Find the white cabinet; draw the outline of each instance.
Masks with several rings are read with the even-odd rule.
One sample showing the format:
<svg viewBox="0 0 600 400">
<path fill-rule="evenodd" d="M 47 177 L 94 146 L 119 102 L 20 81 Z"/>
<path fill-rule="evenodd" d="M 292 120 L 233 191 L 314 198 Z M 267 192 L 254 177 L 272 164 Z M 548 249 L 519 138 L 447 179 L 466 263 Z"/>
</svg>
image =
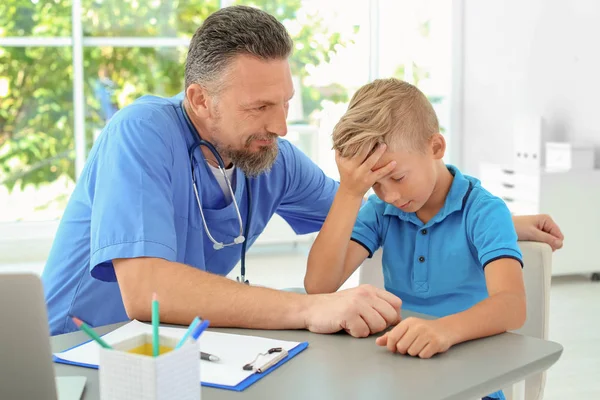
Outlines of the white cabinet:
<svg viewBox="0 0 600 400">
<path fill-rule="evenodd" d="M 508 207 L 514 215 L 549 214 L 557 223 L 565 236 L 564 247 L 553 254 L 553 275 L 561 275 L 600 272 L 600 258 L 597 253 L 600 246 L 600 170 L 575 170 L 559 172 L 536 169 L 522 169 L 493 164 L 482 164 L 479 177 L 484 188 L 505 201 Z"/>
</svg>

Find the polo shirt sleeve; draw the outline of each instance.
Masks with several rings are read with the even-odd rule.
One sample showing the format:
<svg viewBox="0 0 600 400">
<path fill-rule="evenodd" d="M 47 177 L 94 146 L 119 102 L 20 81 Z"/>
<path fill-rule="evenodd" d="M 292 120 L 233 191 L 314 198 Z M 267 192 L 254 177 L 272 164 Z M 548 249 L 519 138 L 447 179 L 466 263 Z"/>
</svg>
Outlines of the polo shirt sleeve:
<svg viewBox="0 0 600 400">
<path fill-rule="evenodd" d="M 112 260 L 118 258 L 152 257 L 175 261 L 176 257 L 176 236 L 171 178 L 173 163 L 173 150 L 172 139 L 164 134 L 161 124 L 135 115 L 118 116 L 116 121 L 111 121 L 98 140 L 87 173 L 87 186 L 91 204 L 91 243 L 90 266 L 91 274 L 94 278 L 105 281 L 116 281 Z"/>
<path fill-rule="evenodd" d="M 499 198 L 488 194 L 479 197 L 473 204 L 468 214 L 467 228 L 469 237 L 475 248 L 479 261 L 484 268 L 490 263 L 496 260 L 504 258 L 511 258 L 517 260 L 523 266 L 522 255 L 517 243 L 518 239 L 514 226 L 511 215 L 505 203 Z"/>
<path fill-rule="evenodd" d="M 351 237 L 351 240 L 356 242 L 364 247 L 369 253 L 369 258 L 371 258 L 381 245 L 382 241 L 382 229 L 383 211 L 381 200 L 375 195 L 371 195 L 366 203 L 361 207 L 356 220 Z"/>
<path fill-rule="evenodd" d="M 282 201 L 276 211 L 292 228 L 298 234 L 305 234 L 320 230 L 328 213 L 338 188 L 338 182 L 326 176 L 324 172 L 306 155 L 286 140 L 281 140 L 280 144 L 286 177 L 284 185 Z"/>
</svg>

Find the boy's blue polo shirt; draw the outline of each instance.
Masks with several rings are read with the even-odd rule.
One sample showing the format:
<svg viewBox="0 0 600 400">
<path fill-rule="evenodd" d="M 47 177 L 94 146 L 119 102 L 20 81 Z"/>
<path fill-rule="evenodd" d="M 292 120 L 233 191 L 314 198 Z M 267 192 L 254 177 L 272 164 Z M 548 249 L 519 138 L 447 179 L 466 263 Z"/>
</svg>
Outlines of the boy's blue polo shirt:
<svg viewBox="0 0 600 400">
<path fill-rule="evenodd" d="M 484 269 L 487 264 L 501 258 L 513 258 L 522 263 L 522 256 L 517 243 L 517 237 L 510 212 L 503 201 L 482 188 L 478 179 L 463 175 L 456 167 L 447 166 L 454 178 L 443 207 L 426 225 L 413 213 L 407 213 L 373 195 L 360 210 L 351 238 L 365 247 L 372 255 L 379 247 L 383 246 L 383 268 L 385 289 L 401 298 L 404 309 L 440 317 L 464 311 L 488 297 Z"/>
</svg>

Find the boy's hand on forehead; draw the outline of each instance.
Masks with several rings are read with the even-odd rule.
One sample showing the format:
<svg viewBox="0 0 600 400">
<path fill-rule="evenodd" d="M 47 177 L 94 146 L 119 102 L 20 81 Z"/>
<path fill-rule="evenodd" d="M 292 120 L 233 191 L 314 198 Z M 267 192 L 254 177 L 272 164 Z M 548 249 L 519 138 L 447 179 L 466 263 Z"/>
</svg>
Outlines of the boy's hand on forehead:
<svg viewBox="0 0 600 400">
<path fill-rule="evenodd" d="M 385 144 L 379 144 L 373 153 L 369 155 L 370 149 L 365 149 L 360 153 L 352 157 L 342 157 L 338 151 L 336 151 L 336 162 L 340 175 L 340 186 L 339 191 L 349 194 L 353 196 L 362 198 L 371 187 L 379 180 L 392 173 L 396 165 L 396 161 L 391 161 L 378 169 L 372 170 L 385 152 L 387 148 Z"/>
</svg>

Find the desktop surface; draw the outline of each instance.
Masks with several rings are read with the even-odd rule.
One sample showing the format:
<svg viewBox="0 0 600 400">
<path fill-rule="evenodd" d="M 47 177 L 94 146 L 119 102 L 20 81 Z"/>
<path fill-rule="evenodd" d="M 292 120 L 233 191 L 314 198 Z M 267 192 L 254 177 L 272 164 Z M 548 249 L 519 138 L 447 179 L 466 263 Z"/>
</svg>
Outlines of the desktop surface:
<svg viewBox="0 0 600 400">
<path fill-rule="evenodd" d="M 292 341 L 309 341 L 309 348 L 241 393 L 226 390 L 202 387 L 202 400 L 223 400 L 234 399 L 255 400 L 269 398 L 294 399 L 323 399 L 418 398 L 424 400 L 477 398 L 523 379 L 527 376 L 547 369 L 558 360 L 563 350 L 562 346 L 556 343 L 511 333 L 507 333 L 456 345 L 447 352 L 426 360 L 391 353 L 375 344 L 376 335 L 362 339 L 353 338 L 344 333 L 328 335 L 313 334 L 307 331 L 271 331 L 236 329 L 214 329 L 219 332 L 245 334 Z M 99 400 L 98 370 L 59 364 L 54 364 L 57 375 L 79 375 L 88 377 L 84 400 Z M 83 332 L 76 332 L 51 338 L 53 352 L 63 351 L 89 339 Z M 116 324 L 96 329 L 101 334 L 108 333 L 122 324 Z M 407 317 L 411 313 L 404 311 L 402 316 Z"/>
</svg>

